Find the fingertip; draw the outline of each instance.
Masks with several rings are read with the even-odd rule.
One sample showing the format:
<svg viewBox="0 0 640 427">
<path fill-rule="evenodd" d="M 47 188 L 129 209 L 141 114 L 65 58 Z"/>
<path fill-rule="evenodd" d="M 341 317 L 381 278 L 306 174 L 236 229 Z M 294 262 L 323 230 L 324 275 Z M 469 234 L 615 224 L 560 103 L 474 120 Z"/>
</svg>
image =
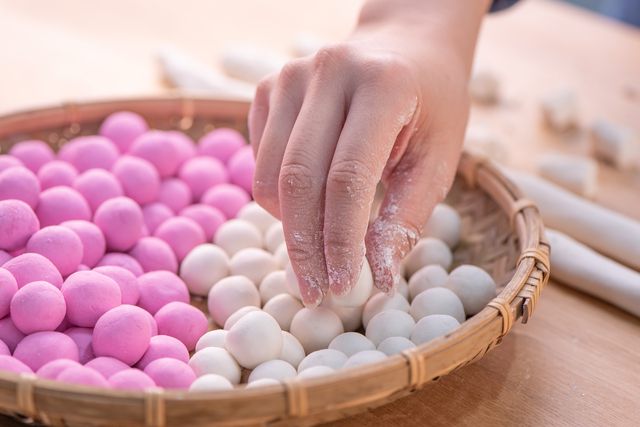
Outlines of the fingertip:
<svg viewBox="0 0 640 427">
<path fill-rule="evenodd" d="M 375 286 L 385 293 L 390 293 L 395 289 L 399 282 L 400 278 L 399 269 L 400 263 L 403 257 L 403 248 L 397 244 L 400 237 L 397 228 L 378 217 L 372 224 L 366 236 L 367 256 L 373 277 Z"/>
<path fill-rule="evenodd" d="M 317 307 L 321 304 L 324 297 L 324 294 L 320 286 L 312 280 L 307 279 L 305 282 L 300 284 L 300 292 L 303 304 L 308 308 L 313 308 Z"/>
</svg>

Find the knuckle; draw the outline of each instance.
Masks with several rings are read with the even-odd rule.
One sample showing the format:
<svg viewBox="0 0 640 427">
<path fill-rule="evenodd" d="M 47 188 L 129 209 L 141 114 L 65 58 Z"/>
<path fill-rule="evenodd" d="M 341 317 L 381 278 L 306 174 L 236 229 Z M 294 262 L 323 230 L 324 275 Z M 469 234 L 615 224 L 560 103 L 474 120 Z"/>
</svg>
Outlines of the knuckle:
<svg viewBox="0 0 640 427">
<path fill-rule="evenodd" d="M 307 166 L 301 163 L 289 163 L 283 165 L 280 171 L 279 182 L 278 182 L 280 194 L 286 197 L 303 197 L 307 198 L 314 187 L 314 179 L 311 169 Z"/>
<path fill-rule="evenodd" d="M 256 101 L 261 100 L 267 101 L 269 97 L 272 87 L 272 80 L 268 77 L 262 79 L 259 83 L 256 88 L 255 96 L 254 98 Z"/>
<path fill-rule="evenodd" d="M 354 159 L 344 160 L 336 162 L 331 166 L 327 180 L 327 190 L 332 192 L 347 193 L 354 197 L 360 197 L 370 191 L 374 186 L 375 176 L 369 165 L 361 160 Z"/>
<path fill-rule="evenodd" d="M 345 44 L 335 44 L 323 47 L 317 52 L 314 58 L 314 69 L 318 72 L 322 73 L 333 69 L 338 64 L 342 62 L 349 61 L 354 55 L 352 48 Z"/>
<path fill-rule="evenodd" d="M 294 242 L 287 242 L 287 250 L 289 255 L 289 259 L 294 263 L 299 265 L 308 263 L 312 261 L 315 257 L 315 253 L 310 246 L 302 243 L 296 242 L 294 238 Z"/>
<path fill-rule="evenodd" d="M 306 73 L 305 68 L 304 62 L 301 60 L 293 60 L 286 63 L 282 68 L 279 75 L 278 80 L 278 84 L 286 87 L 296 83 L 301 80 L 303 80 Z"/>
<path fill-rule="evenodd" d="M 407 81 L 407 77 L 411 75 L 411 70 L 407 61 L 395 55 L 376 55 L 365 60 L 363 64 L 363 76 L 365 80 L 374 83 L 386 84 L 392 82 L 396 84 Z"/>
</svg>

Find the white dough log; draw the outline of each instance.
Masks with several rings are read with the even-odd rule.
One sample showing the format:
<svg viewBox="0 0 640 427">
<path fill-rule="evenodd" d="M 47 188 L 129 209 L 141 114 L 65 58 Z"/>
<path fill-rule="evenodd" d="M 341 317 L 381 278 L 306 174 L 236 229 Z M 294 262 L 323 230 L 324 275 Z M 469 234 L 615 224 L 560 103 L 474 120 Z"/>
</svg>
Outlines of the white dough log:
<svg viewBox="0 0 640 427">
<path fill-rule="evenodd" d="M 597 162 L 589 158 L 580 156 L 569 155 L 558 153 L 548 153 L 541 156 L 537 163 L 537 171 L 540 176 L 577 194 L 590 198 L 594 196 L 597 190 L 598 166 Z"/>
<path fill-rule="evenodd" d="M 566 89 L 562 89 L 547 95 L 542 101 L 541 107 L 544 119 L 546 123 L 551 129 L 559 132 L 563 132 L 571 129 L 577 127 L 579 120 L 579 114 L 576 94 L 572 90 Z"/>
<path fill-rule="evenodd" d="M 592 127 L 591 132 L 591 137 L 592 151 L 594 156 L 608 163 L 621 170 L 640 169 L 640 135 L 631 129 L 602 120 L 598 120 Z"/>
<path fill-rule="evenodd" d="M 279 71 L 289 59 L 265 48 L 249 45 L 237 44 L 239 45 L 230 45 L 225 48 L 222 54 L 221 61 L 221 65 L 225 73 L 231 77 L 257 84 L 260 80 L 268 75 Z"/>
<path fill-rule="evenodd" d="M 602 255 L 562 233 L 547 228 L 546 233 L 552 247 L 551 254 L 552 278 L 581 291 L 606 301 L 623 309 L 635 315 L 640 317 L 640 273 L 637 272 Z"/>
<path fill-rule="evenodd" d="M 505 170 L 508 176 L 517 184 L 527 197 L 535 202 L 540 209 L 545 225 L 559 230 L 603 254 L 615 259 L 634 269 L 640 269 L 640 223 L 617 212 L 605 208 L 578 196 L 555 185 L 541 178 L 524 173 L 510 170 Z"/>
</svg>

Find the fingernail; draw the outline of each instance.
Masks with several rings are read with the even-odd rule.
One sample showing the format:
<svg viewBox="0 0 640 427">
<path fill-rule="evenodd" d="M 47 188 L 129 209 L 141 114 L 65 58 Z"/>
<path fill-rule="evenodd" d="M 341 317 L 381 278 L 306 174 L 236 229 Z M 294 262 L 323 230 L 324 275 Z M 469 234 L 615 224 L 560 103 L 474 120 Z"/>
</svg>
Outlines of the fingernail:
<svg viewBox="0 0 640 427">
<path fill-rule="evenodd" d="M 318 306 L 323 301 L 324 295 L 321 287 L 319 282 L 315 278 L 311 277 L 303 277 L 303 283 L 300 287 L 300 292 L 303 304 L 308 308 L 314 308 Z"/>
</svg>

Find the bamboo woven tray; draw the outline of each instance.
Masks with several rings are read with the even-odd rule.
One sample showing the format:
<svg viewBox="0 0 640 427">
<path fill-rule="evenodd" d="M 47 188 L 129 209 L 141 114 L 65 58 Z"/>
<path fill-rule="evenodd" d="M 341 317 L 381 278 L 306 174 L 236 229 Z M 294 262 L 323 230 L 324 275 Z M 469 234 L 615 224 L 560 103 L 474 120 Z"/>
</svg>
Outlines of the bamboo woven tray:
<svg viewBox="0 0 640 427">
<path fill-rule="evenodd" d="M 531 315 L 549 275 L 549 248 L 544 239 L 541 219 L 534 205 L 489 162 L 465 153 L 461 160 L 456 181 L 447 201 L 459 211 L 463 219 L 463 240 L 454 253 L 454 264 L 473 263 L 487 270 L 500 286 L 499 295 L 483 310 L 450 334 L 376 364 L 339 372 L 323 378 L 290 381 L 282 385 L 254 389 L 204 393 L 152 390 L 144 392 L 122 392 L 71 385 L 38 379 L 33 375 L 0 374 L 0 412 L 55 426 L 119 426 L 310 425 L 345 417 L 399 398 L 427 385 L 435 379 L 478 359 L 500 342 L 519 318 L 525 324 Z M 153 98 L 72 104 L 18 113 L 0 118 L 0 148 L 3 153 L 14 143 L 27 138 L 43 139 L 56 148 L 77 135 L 95 133 L 101 120 L 112 112 L 126 109 L 142 114 L 154 128 L 181 129 L 195 138 L 218 126 L 234 127 L 246 134 L 247 103 L 191 98 Z"/>
</svg>

